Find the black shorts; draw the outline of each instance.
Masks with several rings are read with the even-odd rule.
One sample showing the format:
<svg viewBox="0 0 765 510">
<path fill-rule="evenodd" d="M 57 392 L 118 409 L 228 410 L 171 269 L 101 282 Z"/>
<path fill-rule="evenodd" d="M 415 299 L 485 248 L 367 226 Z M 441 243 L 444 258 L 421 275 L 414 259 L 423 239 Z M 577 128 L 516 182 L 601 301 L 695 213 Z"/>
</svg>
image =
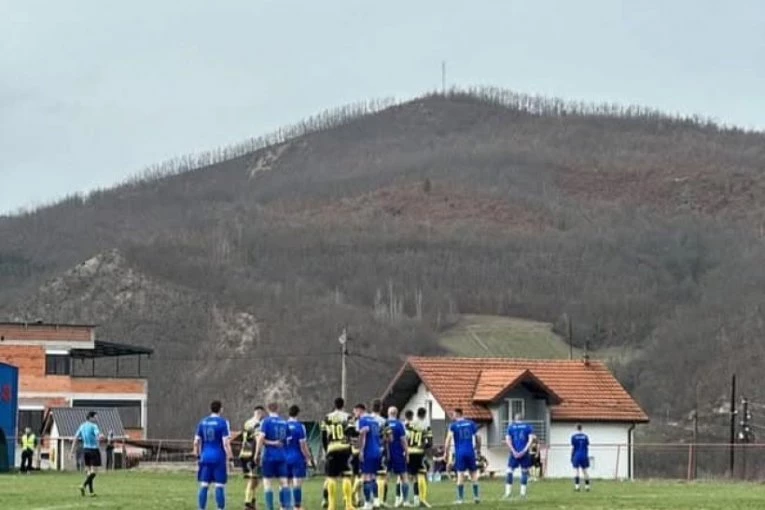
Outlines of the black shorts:
<svg viewBox="0 0 765 510">
<path fill-rule="evenodd" d="M 424 463 L 423 465 L 424 453 L 414 453 L 409 455 L 409 460 L 407 466 L 407 473 L 411 476 L 415 476 L 419 474 L 424 471 Z"/>
<path fill-rule="evenodd" d="M 240 459 L 240 460 L 244 478 L 248 479 L 253 478 L 258 478 L 260 475 L 260 471 L 259 467 L 255 462 L 253 458 Z"/>
<path fill-rule="evenodd" d="M 99 467 L 102 465 L 101 454 L 100 449 L 83 449 L 83 459 L 85 467 Z"/>
<path fill-rule="evenodd" d="M 350 465 L 351 451 L 349 450 L 332 451 L 328 453 L 326 459 L 325 471 L 327 476 L 331 478 L 335 478 L 343 476 L 349 476 L 351 473 L 351 467 Z"/>
<path fill-rule="evenodd" d="M 354 476 L 361 476 L 361 466 L 359 454 L 352 454 L 350 461 L 351 471 Z"/>
</svg>

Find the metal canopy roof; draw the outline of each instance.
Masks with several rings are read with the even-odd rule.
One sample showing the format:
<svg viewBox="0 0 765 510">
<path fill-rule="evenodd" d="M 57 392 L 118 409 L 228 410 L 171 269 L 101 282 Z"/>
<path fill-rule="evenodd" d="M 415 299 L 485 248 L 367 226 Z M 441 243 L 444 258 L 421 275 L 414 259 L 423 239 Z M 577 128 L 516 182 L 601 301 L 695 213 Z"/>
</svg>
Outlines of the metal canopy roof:
<svg viewBox="0 0 765 510">
<path fill-rule="evenodd" d="M 70 356 L 75 359 L 90 359 L 108 357 L 126 356 L 133 355 L 145 355 L 149 356 L 153 353 L 153 349 L 143 347 L 139 347 L 130 345 L 96 340 L 93 349 L 71 349 Z"/>
<path fill-rule="evenodd" d="M 110 431 L 114 433 L 114 437 L 119 439 L 127 436 L 121 419 L 118 410 L 114 408 L 61 407 L 50 409 L 45 421 L 43 428 L 45 433 L 49 433 L 54 422 L 57 425 L 59 436 L 67 438 L 73 437 L 82 423 L 86 421 L 88 412 L 94 410 L 97 414 L 95 422 L 101 432 L 105 437 Z"/>
</svg>

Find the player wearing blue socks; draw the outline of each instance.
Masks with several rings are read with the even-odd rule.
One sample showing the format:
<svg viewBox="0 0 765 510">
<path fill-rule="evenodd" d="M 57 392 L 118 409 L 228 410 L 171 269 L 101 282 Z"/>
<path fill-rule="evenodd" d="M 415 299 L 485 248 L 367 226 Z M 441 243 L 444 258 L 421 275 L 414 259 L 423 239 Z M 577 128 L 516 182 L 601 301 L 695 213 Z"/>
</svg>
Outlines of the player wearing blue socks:
<svg viewBox="0 0 765 510">
<path fill-rule="evenodd" d="M 199 485 L 198 498 L 198 509 L 206 510 L 210 483 L 215 483 L 215 499 L 218 510 L 224 510 L 226 502 L 225 493 L 225 486 L 227 482 L 227 461 L 233 458 L 230 442 L 230 429 L 228 421 L 220 416 L 222 405 L 220 401 L 213 401 L 210 406 L 211 414 L 202 420 L 198 425 L 194 441 L 194 452 L 199 461 L 198 478 Z"/>
<path fill-rule="evenodd" d="M 507 475 L 504 498 L 510 498 L 512 494 L 514 472 L 519 468 L 521 469 L 520 492 L 521 497 L 525 498 L 527 494 L 527 487 L 529 475 L 529 470 L 533 463 L 533 460 L 529 451 L 534 437 L 533 430 L 530 424 L 522 422 L 522 417 L 519 413 L 508 427 L 506 435 L 506 443 L 510 451 L 508 463 Z"/>
<path fill-rule="evenodd" d="M 452 412 L 453 421 L 450 425 L 445 447 L 445 452 L 450 452 L 453 444 L 454 450 L 452 460 L 453 465 L 457 473 L 457 504 L 462 504 L 464 500 L 464 481 L 465 473 L 469 473 L 472 481 L 473 498 L 476 503 L 480 502 L 479 487 L 479 473 L 477 465 L 478 452 L 480 451 L 480 438 L 477 424 L 471 420 L 464 418 L 462 409 L 458 408 Z"/>
</svg>

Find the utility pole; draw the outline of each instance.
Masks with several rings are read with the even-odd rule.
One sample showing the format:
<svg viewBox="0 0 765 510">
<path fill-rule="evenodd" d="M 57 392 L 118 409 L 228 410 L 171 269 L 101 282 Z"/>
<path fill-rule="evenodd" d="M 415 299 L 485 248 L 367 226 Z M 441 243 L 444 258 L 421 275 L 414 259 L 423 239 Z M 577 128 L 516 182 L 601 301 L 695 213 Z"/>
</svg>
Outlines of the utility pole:
<svg viewBox="0 0 765 510">
<path fill-rule="evenodd" d="M 733 479 L 735 466 L 735 443 L 736 435 L 735 431 L 736 423 L 736 375 L 732 374 L 731 390 L 730 413 L 730 427 L 729 450 L 729 476 Z"/>
<path fill-rule="evenodd" d="M 342 332 L 338 340 L 341 346 L 341 397 L 345 400 L 347 397 L 347 362 L 348 352 L 347 343 L 348 339 L 347 332 L 347 327 L 344 327 Z"/>
<path fill-rule="evenodd" d="M 567 314 L 567 333 L 569 346 L 570 356 L 570 360 L 574 360 L 573 351 L 573 330 L 571 317 Z"/>
<path fill-rule="evenodd" d="M 742 415 L 740 423 L 741 429 L 739 433 L 739 437 L 740 441 L 743 445 L 742 450 L 742 478 L 747 479 L 747 446 L 751 439 L 751 428 L 749 423 L 751 419 L 751 414 L 749 411 L 749 403 L 747 398 L 742 397 L 741 401 L 742 407 Z"/>
<path fill-rule="evenodd" d="M 697 455 L 698 433 L 698 404 L 696 404 L 692 417 L 693 423 L 692 452 L 692 479 L 695 480 L 697 479 Z"/>
</svg>

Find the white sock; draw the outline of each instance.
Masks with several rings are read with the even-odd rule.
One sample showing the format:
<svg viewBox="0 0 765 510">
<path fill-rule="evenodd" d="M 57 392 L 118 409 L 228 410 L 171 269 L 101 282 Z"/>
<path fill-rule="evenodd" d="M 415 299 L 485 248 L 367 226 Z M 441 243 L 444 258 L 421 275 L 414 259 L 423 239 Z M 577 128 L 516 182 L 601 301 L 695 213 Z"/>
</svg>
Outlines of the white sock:
<svg viewBox="0 0 765 510">
<path fill-rule="evenodd" d="M 506 484 L 505 487 L 505 494 L 506 496 L 510 496 L 512 492 L 512 484 Z"/>
<path fill-rule="evenodd" d="M 521 485 L 520 490 L 520 494 L 521 496 L 525 496 L 526 495 L 527 487 L 526 485 Z"/>
</svg>

